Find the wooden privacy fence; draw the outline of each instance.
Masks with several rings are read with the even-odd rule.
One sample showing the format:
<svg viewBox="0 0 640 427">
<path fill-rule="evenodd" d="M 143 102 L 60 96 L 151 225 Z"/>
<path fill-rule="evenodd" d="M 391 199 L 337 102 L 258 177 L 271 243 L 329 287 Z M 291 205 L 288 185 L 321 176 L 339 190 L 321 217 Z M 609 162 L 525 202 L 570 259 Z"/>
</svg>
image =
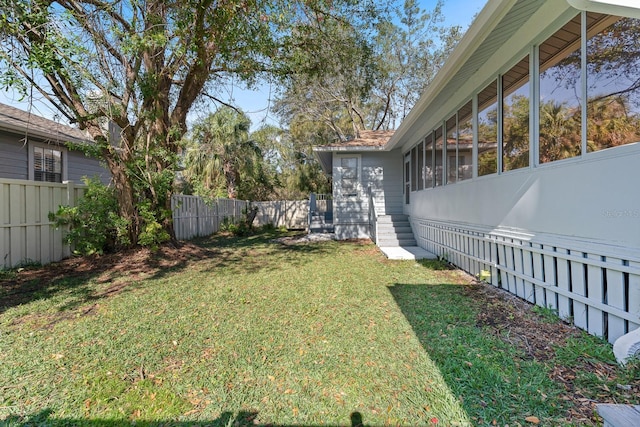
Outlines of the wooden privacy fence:
<svg viewBox="0 0 640 427">
<path fill-rule="evenodd" d="M 176 237 L 180 240 L 187 240 L 196 237 L 208 236 L 218 231 L 224 220 L 236 222 L 241 219 L 243 212 L 250 203 L 246 201 L 227 199 L 217 199 L 210 201 L 206 201 L 202 198 L 198 196 L 184 195 L 173 195 L 172 200 L 172 206 L 173 220 Z"/>
<path fill-rule="evenodd" d="M 621 250 L 614 246 L 541 236 L 535 236 L 496 230 L 473 229 L 465 225 L 417 219 L 411 222 L 420 246 L 444 258 L 475 276 L 487 271 L 486 280 L 493 285 L 504 289 L 534 304 L 554 310 L 560 317 L 571 321 L 578 327 L 594 335 L 606 338 L 611 343 L 624 334 L 640 327 L 640 254 L 631 250 Z"/>
<path fill-rule="evenodd" d="M 295 200 L 293 201 L 278 201 L 256 202 L 251 204 L 259 209 L 253 224 L 260 226 L 271 224 L 277 227 L 284 227 L 288 229 L 304 229 L 308 228 L 309 222 L 309 200 Z"/>
<path fill-rule="evenodd" d="M 60 205 L 75 206 L 78 200 L 84 193 L 85 187 L 71 182 L 64 184 L 10 179 L 0 179 L 0 268 L 9 268 L 28 263 L 37 263 L 44 264 L 60 260 L 70 255 L 70 248 L 62 242 L 64 230 L 56 228 L 48 218 L 49 212 L 56 212 Z"/>
<path fill-rule="evenodd" d="M 10 268 L 29 263 L 45 264 L 58 261 L 71 255 L 71 248 L 63 243 L 64 229 L 55 227 L 48 217 L 49 213 L 57 211 L 60 206 L 75 206 L 87 187 L 70 182 L 62 184 L 22 180 L 0 179 L 0 268 Z M 236 221 L 241 218 L 248 202 L 228 199 L 218 199 L 209 204 L 201 198 L 194 196 L 174 195 L 172 201 L 174 225 L 178 239 L 185 240 L 198 236 L 206 236 L 217 232 L 225 219 Z"/>
</svg>

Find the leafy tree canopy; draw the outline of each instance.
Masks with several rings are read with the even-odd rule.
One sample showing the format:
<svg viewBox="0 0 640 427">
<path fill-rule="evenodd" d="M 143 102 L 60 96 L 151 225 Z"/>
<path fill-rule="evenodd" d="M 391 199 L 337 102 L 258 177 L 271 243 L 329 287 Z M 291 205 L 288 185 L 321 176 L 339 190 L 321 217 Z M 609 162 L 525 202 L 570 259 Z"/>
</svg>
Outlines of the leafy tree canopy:
<svg viewBox="0 0 640 427">
<path fill-rule="evenodd" d="M 323 46 L 319 43 L 326 28 L 349 27 L 363 29 L 377 22 L 375 5 L 367 1 L 335 0 L 251 0 L 233 1 L 187 0 L 170 2 L 155 0 L 128 0 L 118 1 L 92 0 L 0 0 L 0 83 L 22 90 L 25 94 L 33 90 L 57 108 L 61 114 L 87 132 L 95 143 L 95 150 L 104 160 L 112 175 L 118 201 L 119 215 L 128 222 L 128 237 L 131 244 L 138 244 L 141 231 L 161 228 L 173 235 L 170 207 L 170 199 L 183 136 L 187 129 L 187 116 L 196 102 L 209 99 L 217 102 L 216 91 L 228 78 L 240 79 L 250 84 L 261 75 L 287 76 L 299 68 L 302 58 L 319 57 Z M 144 214 L 138 209 L 145 205 Z"/>
<path fill-rule="evenodd" d="M 276 109 L 291 130 L 315 142 L 319 139 L 326 142 L 345 141 L 358 136 L 360 130 L 393 129 L 408 113 L 462 35 L 460 28 L 443 26 L 442 0 L 438 1 L 432 11 L 423 11 L 415 0 L 405 0 L 401 6 L 391 5 L 388 11 L 388 19 L 378 21 L 369 32 L 358 32 L 341 21 L 335 21 L 324 27 L 325 33 L 312 35 L 309 40 L 320 48 L 297 53 L 298 63 L 308 65 L 292 68 L 297 71 L 285 78 Z"/>
</svg>

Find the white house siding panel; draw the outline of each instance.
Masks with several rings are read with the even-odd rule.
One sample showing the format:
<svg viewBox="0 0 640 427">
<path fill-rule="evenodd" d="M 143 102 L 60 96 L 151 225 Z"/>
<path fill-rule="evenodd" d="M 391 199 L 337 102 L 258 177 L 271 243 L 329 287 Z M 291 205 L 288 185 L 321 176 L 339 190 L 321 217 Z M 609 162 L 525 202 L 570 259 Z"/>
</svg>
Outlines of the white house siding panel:
<svg viewBox="0 0 640 427">
<path fill-rule="evenodd" d="M 334 188 L 334 202 L 333 200 L 335 233 L 337 239 L 365 238 L 369 236 L 369 201 L 368 192 L 371 191 L 378 215 L 386 214 L 401 213 L 403 208 L 402 185 L 402 163 L 400 151 L 396 150 L 391 153 L 375 152 L 362 152 L 350 154 L 359 158 L 359 183 L 357 197 L 346 197 L 341 194 L 339 186 L 334 182 L 339 180 L 340 174 L 339 167 L 341 158 L 351 155 L 347 153 L 334 154 L 333 164 Z"/>
<path fill-rule="evenodd" d="M 68 168 L 68 180 L 78 183 L 82 182 L 83 177 L 91 177 L 98 176 L 103 183 L 107 185 L 110 181 L 110 174 L 101 161 L 97 159 L 86 156 L 82 152 L 72 151 L 67 154 Z"/>
<path fill-rule="evenodd" d="M 403 163 L 400 155 L 400 151 L 393 151 L 391 155 L 379 152 L 368 153 L 362 157 L 363 169 L 363 186 L 365 190 L 370 187 L 373 195 L 376 206 L 376 211 L 378 215 L 401 214 L 403 209 L 403 190 L 402 186 L 403 172 Z"/>
<path fill-rule="evenodd" d="M 15 179 L 28 179 L 28 150 L 26 145 L 15 143 L 15 139 L 10 139 L 8 134 L 0 132 L 0 178 Z"/>
</svg>

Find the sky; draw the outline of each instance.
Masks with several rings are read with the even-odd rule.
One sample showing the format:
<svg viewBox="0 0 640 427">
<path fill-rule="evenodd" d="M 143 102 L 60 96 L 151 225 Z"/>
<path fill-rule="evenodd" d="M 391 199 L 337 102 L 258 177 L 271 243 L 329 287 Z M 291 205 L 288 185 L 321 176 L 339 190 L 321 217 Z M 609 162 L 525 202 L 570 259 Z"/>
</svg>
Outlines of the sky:
<svg viewBox="0 0 640 427">
<path fill-rule="evenodd" d="M 239 86 L 233 87 L 229 93 L 220 94 L 224 98 L 232 99 L 234 104 L 241 108 L 252 119 L 252 130 L 259 128 L 263 123 L 278 125 L 277 118 L 270 110 L 275 88 L 266 83 L 252 90 L 243 90 Z M 447 25 L 459 25 L 465 30 L 470 24 L 473 18 L 482 8 L 487 0 L 444 0 L 443 14 Z M 31 112 L 40 116 L 65 123 L 65 119 L 59 115 L 53 107 L 46 103 L 35 101 L 31 107 Z M 28 100 L 20 100 L 16 93 L 0 89 L 0 102 L 26 111 L 30 108 Z M 432 10 L 437 0 L 418 0 L 421 7 L 426 10 Z"/>
</svg>

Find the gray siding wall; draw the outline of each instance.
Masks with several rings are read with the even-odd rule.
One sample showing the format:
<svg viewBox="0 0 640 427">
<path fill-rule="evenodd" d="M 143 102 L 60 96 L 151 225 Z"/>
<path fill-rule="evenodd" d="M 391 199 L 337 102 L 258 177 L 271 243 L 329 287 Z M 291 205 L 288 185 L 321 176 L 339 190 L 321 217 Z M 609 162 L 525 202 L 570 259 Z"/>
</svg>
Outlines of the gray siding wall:
<svg viewBox="0 0 640 427">
<path fill-rule="evenodd" d="M 370 185 L 373 196 L 377 214 L 382 215 L 399 214 L 403 213 L 403 162 L 400 150 L 395 150 L 391 152 L 376 152 L 363 154 L 362 160 L 363 168 L 362 172 L 365 191 Z"/>
<path fill-rule="evenodd" d="M 0 178 L 19 179 L 28 179 L 28 150 L 27 145 L 20 144 L 16 139 L 16 137 L 0 131 Z"/>
<path fill-rule="evenodd" d="M 399 149 L 392 152 L 335 153 L 333 162 L 334 166 L 333 174 L 334 178 L 333 192 L 334 220 L 335 231 L 337 239 L 365 238 L 369 236 L 369 199 L 368 192 L 370 188 L 373 195 L 376 208 L 377 215 L 402 213 L 402 157 Z M 340 187 L 340 159 L 346 156 L 360 156 L 359 182 L 357 197 L 346 197 L 341 194 Z"/>
<path fill-rule="evenodd" d="M 29 145 L 20 142 L 20 136 L 18 135 L 0 131 L 0 178 L 29 180 Z M 84 176 L 91 177 L 98 175 L 104 184 L 108 184 L 110 180 L 110 174 L 99 160 L 84 155 L 84 153 L 77 151 L 69 151 L 63 147 L 58 147 L 62 150 L 67 152 L 65 159 L 67 164 L 62 167 L 66 169 L 67 174 L 63 179 L 76 182 L 81 183 Z M 40 141 L 34 140 L 32 141 L 37 143 Z"/>
<path fill-rule="evenodd" d="M 68 180 L 80 183 L 83 177 L 89 177 L 98 176 L 104 184 L 108 184 L 110 180 L 110 174 L 98 159 L 85 156 L 84 153 L 76 151 L 70 151 L 67 156 L 68 162 Z"/>
</svg>

